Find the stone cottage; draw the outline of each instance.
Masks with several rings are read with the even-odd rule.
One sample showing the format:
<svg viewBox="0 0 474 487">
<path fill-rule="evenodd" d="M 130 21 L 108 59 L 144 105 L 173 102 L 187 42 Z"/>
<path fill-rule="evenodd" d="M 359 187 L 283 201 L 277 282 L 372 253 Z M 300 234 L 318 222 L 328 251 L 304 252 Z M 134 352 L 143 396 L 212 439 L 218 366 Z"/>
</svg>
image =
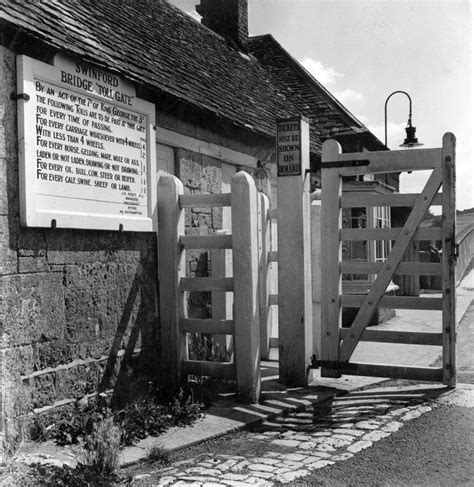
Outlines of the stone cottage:
<svg viewBox="0 0 474 487">
<path fill-rule="evenodd" d="M 0 0 L 0 241 L 2 421 L 20 412 L 46 413 L 74 403 L 79 398 L 105 392 L 122 404 L 157 376 L 159 368 L 160 314 L 158 303 L 156 216 L 156 180 L 164 171 L 175 175 L 183 182 L 186 192 L 220 193 L 228 191 L 232 174 L 242 169 L 255 176 L 274 202 L 276 189 L 275 150 L 275 120 L 302 114 L 310 120 L 311 162 L 316 171 L 324 139 L 337 138 L 345 150 L 382 150 L 384 145 L 270 36 L 248 37 L 246 0 L 200 1 L 201 24 L 164 0 L 52 0 L 46 1 Z M 194 208 L 185 220 L 188 235 L 220 230 L 227 215 L 220 210 Z M 206 255 L 189 253 L 187 265 L 189 274 L 206 272 Z M 89 195 L 106 194 L 111 187 L 124 192 L 124 200 L 97 202 Z M 197 297 L 190 312 L 205 313 L 206 304 Z M 147 122 L 141 125 L 134 111 L 146 106 Z M 144 183 L 134 193 L 131 185 L 138 184 L 140 163 Z M 124 160 L 131 149 L 136 150 L 137 159 Z"/>
</svg>

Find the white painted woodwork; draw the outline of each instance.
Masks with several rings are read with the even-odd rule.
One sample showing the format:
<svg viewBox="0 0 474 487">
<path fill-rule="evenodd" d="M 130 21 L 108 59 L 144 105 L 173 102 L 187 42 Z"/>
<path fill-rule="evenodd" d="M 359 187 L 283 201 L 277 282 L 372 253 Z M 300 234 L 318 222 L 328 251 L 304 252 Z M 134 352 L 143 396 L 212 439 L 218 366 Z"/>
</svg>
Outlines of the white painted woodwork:
<svg viewBox="0 0 474 487">
<path fill-rule="evenodd" d="M 351 332 L 342 343 L 340 349 L 340 359 L 343 363 L 349 360 L 357 344 L 359 338 L 365 328 L 370 321 L 392 278 L 395 269 L 401 261 L 416 231 L 427 211 L 433 198 L 441 186 L 442 178 L 441 168 L 436 168 L 433 171 L 426 185 L 407 219 L 402 231 L 393 246 L 384 266 L 377 277 L 359 310 L 351 326 Z"/>
<path fill-rule="evenodd" d="M 270 306 L 278 306 L 278 294 L 270 294 L 268 297 L 268 302 Z"/>
<path fill-rule="evenodd" d="M 368 228 L 357 229 L 343 228 L 341 231 L 341 239 L 347 241 L 385 240 L 396 240 L 400 235 L 404 228 L 386 228 L 366 229 Z M 442 229 L 437 227 L 432 228 L 418 228 L 415 233 L 413 239 L 416 240 L 440 240 L 442 236 Z"/>
<path fill-rule="evenodd" d="M 251 402 L 257 402 L 260 394 L 260 323 L 259 319 L 258 262 L 257 207 L 257 193 L 254 181 L 248 173 L 241 171 L 232 177 L 232 217 L 234 296 L 234 313 L 235 331 L 234 340 L 236 373 L 238 394 Z"/>
<path fill-rule="evenodd" d="M 331 222 L 323 223 L 323 274 L 325 278 L 323 289 L 323 326 L 337 328 L 337 319 L 329 323 L 329 311 L 335 299 L 346 307 L 361 307 L 350 329 L 339 328 L 338 338 L 327 340 L 328 345 L 339 351 L 339 357 L 335 353 L 333 357 L 325 351 L 326 336 L 323 332 L 323 360 L 330 360 L 333 364 L 324 364 L 322 374 L 349 374 L 423 380 L 441 381 L 450 386 L 455 386 L 455 262 L 454 255 L 455 233 L 455 136 L 449 133 L 444 135 L 442 149 L 430 149 L 369 153 L 341 154 L 340 146 L 333 140 L 323 143 L 322 185 L 323 189 L 323 218 L 333 212 L 332 222 L 338 221 L 338 226 L 331 226 Z M 403 228 L 382 229 L 342 229 L 340 223 L 340 200 L 334 196 L 339 190 L 336 178 L 331 179 L 331 175 L 337 174 L 339 182 L 343 176 L 380 172 L 417 171 L 432 168 L 432 174 L 421 194 L 359 195 L 343 195 L 342 202 L 343 208 L 379 206 L 408 206 L 413 208 Z M 443 368 L 392 366 L 381 364 L 361 364 L 348 362 L 358 340 L 439 346 L 443 347 Z M 367 330 L 366 326 L 377 306 L 390 308 L 439 310 L 443 312 L 443 328 L 440 333 L 429 333 L 377 330 Z M 338 239 L 353 241 L 382 240 L 396 240 L 388 259 L 382 263 L 370 262 L 364 263 L 342 262 L 340 257 L 329 265 L 327 252 L 335 252 Z M 441 271 L 444 297 L 383 296 L 393 274 L 422 275 L 439 275 Z M 340 277 L 340 267 L 344 273 L 360 273 L 377 274 L 377 278 L 367 295 L 341 295 L 340 291 L 332 296 L 330 292 Z M 442 263 L 419 263 L 407 253 L 407 248 L 419 240 L 443 240 Z M 442 204 L 443 208 L 443 228 L 418 228 L 429 206 Z M 336 163 L 355 160 L 370 160 L 370 165 L 324 168 L 324 162 Z M 326 210 L 326 203 L 333 206 Z M 405 257 L 410 261 L 400 262 Z M 442 184 L 443 192 L 438 192 Z M 324 268 L 326 262 L 327 276 Z"/>
<path fill-rule="evenodd" d="M 217 319 L 216 318 L 210 319 L 193 319 L 185 318 L 180 320 L 180 329 L 182 333 L 191 333 L 214 334 L 216 335 L 221 334 L 233 334 L 235 329 L 233 320 Z"/>
<path fill-rule="evenodd" d="M 428 367 L 405 366 L 401 366 L 381 364 L 355 363 L 350 363 L 341 365 L 341 373 L 345 374 L 366 376 L 375 377 L 388 377 L 397 379 L 414 380 L 442 382 L 443 373 L 442 368 Z"/>
<path fill-rule="evenodd" d="M 222 292 L 214 292 L 211 294 L 212 314 L 212 318 L 220 323 L 224 320 L 228 321 L 232 319 L 232 301 L 228 298 L 233 297 L 232 293 Z M 231 251 L 224 248 L 220 249 L 215 248 L 210 251 L 211 267 L 211 276 L 215 278 L 228 277 L 231 273 L 228 264 L 229 262 L 231 266 Z M 232 331 L 225 331 L 223 327 L 217 333 L 212 339 L 219 355 L 227 355 L 230 349 L 233 337 L 228 335 L 233 335 L 234 331 L 233 320 L 232 321 Z M 220 230 L 216 232 L 219 236 L 223 236 L 229 238 L 232 242 L 232 235 L 226 235 L 227 230 Z"/>
<path fill-rule="evenodd" d="M 401 207 L 413 207 L 420 193 L 411 194 L 407 193 L 379 194 L 357 194 L 343 193 L 342 202 L 342 208 L 365 207 L 375 206 L 376 207 L 382 206 Z M 442 205 L 442 194 L 438 193 L 433 200 L 432 205 Z"/>
<path fill-rule="evenodd" d="M 341 176 L 348 176 L 365 174 L 369 173 L 373 174 L 391 172 L 413 171 L 433 169 L 441 167 L 441 149 L 437 148 L 433 149 L 418 149 L 410 151 L 403 150 L 389 151 L 365 152 L 354 153 L 336 154 L 333 161 L 328 160 L 325 162 L 337 162 L 359 160 L 370 160 L 369 166 L 347 166 L 339 168 L 338 171 Z"/>
<path fill-rule="evenodd" d="M 235 364 L 232 362 L 217 362 L 207 361 L 189 360 L 185 360 L 182 364 L 183 375 L 188 375 L 207 376 L 219 379 L 231 380 L 235 378 Z"/>
<path fill-rule="evenodd" d="M 207 155 L 223 161 L 229 164 L 239 166 L 243 165 L 256 168 L 257 158 L 225 147 L 188 136 L 157 126 L 156 127 L 156 139 L 159 143 L 174 147 L 183 148 L 201 154 Z"/>
<path fill-rule="evenodd" d="M 454 387 L 456 383 L 456 359 L 455 355 L 456 339 L 456 295 L 455 268 L 456 260 L 454 256 L 456 243 L 455 186 L 455 136 L 451 133 L 447 133 L 443 136 L 442 159 L 443 210 L 442 228 L 443 232 L 442 257 L 442 281 L 443 303 L 442 319 L 443 327 L 443 383 L 448 386 Z"/>
<path fill-rule="evenodd" d="M 312 277 L 312 292 L 313 314 L 313 353 L 318 361 L 321 359 L 321 304 L 322 296 L 321 255 L 321 217 L 322 209 L 320 200 L 314 200 L 311 205 L 311 255 Z"/>
<path fill-rule="evenodd" d="M 271 246 L 271 221 L 268 217 L 269 203 L 268 197 L 262 193 L 258 193 L 257 197 L 258 217 L 258 241 L 259 263 L 259 304 L 260 326 L 260 351 L 262 360 L 268 360 L 270 351 L 270 340 L 272 328 L 272 310 L 268 303 L 268 296 L 271 283 L 269 253 Z"/>
<path fill-rule="evenodd" d="M 301 176 L 278 176 L 278 202 L 277 206 L 278 236 L 278 307 L 279 325 L 278 329 L 279 347 L 279 381 L 286 385 L 303 386 L 307 385 L 307 365 L 313 352 L 312 331 L 311 261 L 310 209 L 309 176 L 305 173 L 309 166 L 309 123 L 301 119 Z"/>
<path fill-rule="evenodd" d="M 182 246 L 186 249 L 232 249 L 232 235 L 223 235 L 215 234 L 213 235 L 185 235 L 181 236 L 179 241 Z"/>
<path fill-rule="evenodd" d="M 181 277 L 179 284 L 179 289 L 182 291 L 204 291 L 213 292 L 218 291 L 225 292 L 229 292 L 234 290 L 234 278 L 223 278 L 201 277 Z"/>
<path fill-rule="evenodd" d="M 156 160 L 157 180 L 163 174 L 175 175 L 175 163 L 174 148 L 168 145 L 157 143 L 156 146 Z"/>
<path fill-rule="evenodd" d="M 208 207 L 225 207 L 230 206 L 231 202 L 231 193 L 220 193 L 218 194 L 185 194 L 180 197 L 180 206 L 183 208 Z"/>
<path fill-rule="evenodd" d="M 389 343 L 410 344 L 438 346 L 442 346 L 443 338 L 441 333 L 416 332 L 387 330 L 375 330 L 365 329 L 361 336 L 360 341 L 365 341 L 383 343 Z M 351 331 L 347 328 L 341 328 L 340 333 L 341 339 L 344 339 L 346 335 Z"/>
<path fill-rule="evenodd" d="M 380 300 L 378 306 L 383 308 L 400 309 L 411 309 L 442 310 L 443 298 L 433 297 L 395 296 L 383 296 Z M 342 295 L 341 299 L 343 307 L 361 307 L 367 299 L 367 295 L 354 295 Z"/>
<path fill-rule="evenodd" d="M 268 254 L 268 262 L 278 262 L 278 251 L 269 251 Z"/>
<path fill-rule="evenodd" d="M 158 273 L 160 296 L 160 315 L 161 337 L 160 343 L 161 351 L 162 379 L 164 387 L 174 387 L 181 382 L 180 364 L 186 357 L 186 343 L 179 330 L 179 321 L 185 317 L 185 307 L 182 293 L 179 289 L 180 279 L 185 276 L 185 264 L 184 253 L 179 245 L 179 236 L 184 234 L 184 214 L 179 205 L 179 195 L 183 193 L 183 185 L 176 177 L 169 175 L 162 175 L 159 179 L 157 188 L 159 229 L 158 234 Z"/>
<path fill-rule="evenodd" d="M 432 275 L 434 276 L 441 275 L 441 263 L 410 262 L 401 262 L 393 273 L 396 275 Z M 378 274 L 384 266 L 383 262 L 349 262 L 341 262 L 342 274 L 348 273 L 361 274 L 369 273 L 367 274 Z"/>
<path fill-rule="evenodd" d="M 272 220 L 276 220 L 278 217 L 278 213 L 277 208 L 270 208 L 268 211 L 268 218 Z"/>
<path fill-rule="evenodd" d="M 322 188 L 321 243 L 321 252 L 324 257 L 321 263 L 321 271 L 324 276 L 324 285 L 322 289 L 322 318 L 321 329 L 322 333 L 321 354 L 321 360 L 335 362 L 339 361 L 339 330 L 342 325 L 342 310 L 340 297 L 342 293 L 342 276 L 340 270 L 340 263 L 342 259 L 342 250 L 340 232 L 342 225 L 341 199 L 342 195 L 342 179 L 339 175 L 337 169 L 324 169 L 325 163 L 337 160 L 341 150 L 340 146 L 335 140 L 324 141 L 322 149 Z M 337 372 L 323 367 L 321 371 L 321 376 L 337 377 L 341 376 Z"/>
</svg>

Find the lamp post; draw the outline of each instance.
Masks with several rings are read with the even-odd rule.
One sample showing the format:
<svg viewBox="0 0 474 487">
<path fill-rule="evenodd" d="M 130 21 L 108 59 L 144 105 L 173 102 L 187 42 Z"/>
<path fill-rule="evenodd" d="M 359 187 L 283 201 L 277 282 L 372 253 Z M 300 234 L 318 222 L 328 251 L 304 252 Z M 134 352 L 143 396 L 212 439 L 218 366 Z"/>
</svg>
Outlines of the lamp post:
<svg viewBox="0 0 474 487">
<path fill-rule="evenodd" d="M 406 137 L 403 143 L 399 147 L 407 147 L 409 148 L 424 145 L 418 142 L 418 140 L 415 136 L 416 128 L 412 126 L 412 102 L 411 98 L 407 92 L 398 90 L 391 93 L 387 98 L 385 102 L 384 112 L 385 116 L 385 145 L 387 148 L 387 105 L 390 98 L 395 94 L 399 93 L 403 94 L 407 96 L 409 101 L 409 116 L 406 129 Z"/>
</svg>

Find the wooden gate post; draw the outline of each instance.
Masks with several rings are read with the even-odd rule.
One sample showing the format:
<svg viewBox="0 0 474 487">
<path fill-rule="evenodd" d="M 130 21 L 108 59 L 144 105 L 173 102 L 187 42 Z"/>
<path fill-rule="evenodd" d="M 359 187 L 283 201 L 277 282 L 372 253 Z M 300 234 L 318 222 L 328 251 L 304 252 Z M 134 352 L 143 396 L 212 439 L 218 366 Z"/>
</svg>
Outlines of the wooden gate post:
<svg viewBox="0 0 474 487">
<path fill-rule="evenodd" d="M 443 237 L 442 248 L 442 282 L 443 304 L 442 314 L 443 336 L 443 384 L 453 387 L 456 385 L 456 368 L 455 357 L 456 335 L 456 309 L 455 256 L 456 234 L 455 207 L 455 136 L 451 133 L 447 133 L 443 136 L 442 159 L 442 183 L 443 205 L 442 233 Z"/>
<path fill-rule="evenodd" d="M 321 200 L 311 202 L 311 255 L 312 277 L 312 292 L 313 314 L 313 350 L 316 360 L 321 360 Z"/>
<path fill-rule="evenodd" d="M 214 291 L 211 293 L 212 313 L 212 318 L 218 320 L 232 320 L 232 309 L 233 305 L 231 293 L 220 291 Z M 217 278 L 227 278 L 230 274 L 230 249 L 210 249 L 211 271 L 211 276 Z M 223 361 L 228 359 L 228 355 L 231 351 L 232 341 L 230 335 L 215 335 L 212 339 L 214 344 L 218 351 L 218 355 Z M 227 229 L 215 231 L 215 235 L 226 235 L 230 233 Z"/>
<path fill-rule="evenodd" d="M 260 394 L 260 337 L 259 314 L 258 264 L 257 195 L 255 184 L 250 175 L 242 171 L 234 175 L 231 182 L 232 239 L 233 245 L 234 310 L 234 321 L 235 325 L 234 342 L 237 389 L 238 394 L 244 399 L 251 402 L 257 402 Z"/>
<path fill-rule="evenodd" d="M 258 240 L 259 262 L 259 303 L 260 325 L 260 338 L 261 360 L 268 360 L 270 351 L 271 317 L 269 298 L 271 284 L 270 279 L 270 264 L 268 256 L 271 246 L 271 221 L 268 214 L 269 208 L 269 198 L 264 194 L 259 192 L 257 197 L 258 199 Z"/>
<path fill-rule="evenodd" d="M 179 196 L 183 194 L 183 185 L 176 177 L 169 175 L 161 175 L 158 181 L 157 194 L 158 218 L 158 271 L 160 302 L 161 344 L 162 387 L 177 387 L 181 382 L 180 366 L 181 362 L 186 356 L 186 345 L 185 340 L 180 339 L 179 320 L 185 316 L 183 293 L 179 289 L 179 281 L 185 274 L 184 252 L 179 245 L 179 236 L 184 234 L 184 213 L 179 204 Z"/>
<path fill-rule="evenodd" d="M 322 211 L 321 226 L 322 246 L 321 251 L 324 256 L 321 269 L 325 281 L 323 289 L 322 304 L 322 361 L 336 364 L 339 360 L 339 331 L 342 325 L 342 309 L 340 296 L 342 292 L 342 279 L 340 262 L 342 261 L 342 244 L 340 236 L 342 225 L 341 199 L 342 195 L 342 179 L 337 170 L 329 170 L 324 168 L 325 163 L 337 160 L 337 156 L 342 152 L 340 145 L 334 140 L 328 140 L 323 143 L 322 152 L 322 169 L 321 173 L 322 201 Z M 335 368 L 322 366 L 321 377 L 340 377 L 340 372 Z"/>
<path fill-rule="evenodd" d="M 278 202 L 277 206 L 278 238 L 278 265 L 279 377 L 280 383 L 292 386 L 307 386 L 307 368 L 313 352 L 312 333 L 311 251 L 310 220 L 309 169 L 309 122 L 302 118 L 279 121 L 277 138 L 278 170 Z"/>
</svg>

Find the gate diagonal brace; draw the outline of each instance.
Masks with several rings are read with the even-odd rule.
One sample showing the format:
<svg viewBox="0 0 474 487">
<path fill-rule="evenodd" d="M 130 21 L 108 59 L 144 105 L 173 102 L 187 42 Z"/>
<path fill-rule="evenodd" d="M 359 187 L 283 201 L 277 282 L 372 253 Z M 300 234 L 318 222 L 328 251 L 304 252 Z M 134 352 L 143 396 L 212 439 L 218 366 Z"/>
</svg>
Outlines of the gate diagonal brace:
<svg viewBox="0 0 474 487">
<path fill-rule="evenodd" d="M 435 168 L 432 173 L 410 214 L 386 261 L 382 270 L 378 275 L 370 291 L 367 295 L 356 316 L 350 328 L 350 332 L 342 342 L 340 346 L 340 357 L 341 361 L 348 361 L 357 345 L 360 337 L 368 324 L 386 289 L 394 273 L 414 235 L 422 219 L 439 189 L 442 183 L 442 175 L 441 168 Z"/>
</svg>

